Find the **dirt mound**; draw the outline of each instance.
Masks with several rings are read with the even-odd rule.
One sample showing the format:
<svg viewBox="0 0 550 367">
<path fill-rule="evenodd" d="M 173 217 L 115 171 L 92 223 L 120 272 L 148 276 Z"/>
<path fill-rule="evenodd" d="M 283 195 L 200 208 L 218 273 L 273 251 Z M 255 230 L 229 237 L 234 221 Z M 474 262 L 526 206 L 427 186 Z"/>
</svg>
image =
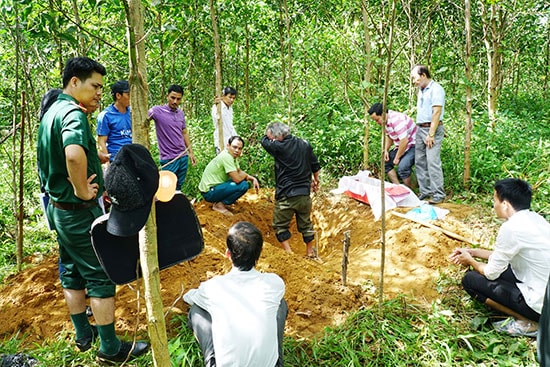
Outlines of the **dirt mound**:
<svg viewBox="0 0 550 367">
<path fill-rule="evenodd" d="M 264 249 L 257 267 L 261 271 L 278 273 L 286 283 L 286 297 L 289 307 L 286 335 L 308 338 L 329 326 L 339 325 L 352 312 L 377 300 L 375 293 L 379 284 L 381 251 L 380 246 L 381 228 L 380 221 L 375 222 L 369 206 L 346 197 L 321 194 L 314 196 L 313 217 L 320 261 L 305 259 L 305 247 L 293 222 L 291 244 L 295 254 L 288 254 L 278 247 L 278 243 L 271 227 L 273 204 L 273 190 L 263 190 L 258 194 L 249 193 L 231 207 L 235 216 L 226 216 L 212 210 L 210 205 L 203 201 L 194 206 L 201 224 L 206 246 L 202 254 L 192 261 L 161 271 L 161 281 L 163 301 L 166 308 L 172 306 L 171 313 L 187 313 L 188 307 L 179 297 L 186 290 L 197 287 L 200 282 L 230 270 L 230 262 L 225 257 L 225 238 L 229 227 L 237 221 L 250 221 L 260 229 L 264 236 Z M 72 330 L 59 282 L 56 256 L 50 256 L 34 266 L 7 279 L 0 289 L 0 340 L 21 333 L 29 334 L 29 342 L 55 338 Z M 434 230 L 389 214 L 386 219 L 386 240 L 384 293 L 388 299 L 399 293 L 411 294 L 418 300 L 432 301 L 438 295 L 434 281 L 438 277 L 439 269 L 449 267 L 447 257 L 453 248 L 466 245 Z M 118 288 L 116 310 L 117 329 L 121 333 L 133 333 L 138 317 L 140 334 L 146 334 L 145 303 L 141 294 L 138 314 L 138 286 L 135 282 Z M 475 234 L 462 220 L 473 212 L 469 207 L 451 204 L 441 204 L 451 211 L 446 218 L 434 224 L 468 238 L 473 238 Z M 347 271 L 347 286 L 342 285 L 341 277 L 343 241 L 346 230 L 350 238 L 349 263 Z M 173 323 L 167 322 L 170 334 L 174 328 Z"/>
</svg>

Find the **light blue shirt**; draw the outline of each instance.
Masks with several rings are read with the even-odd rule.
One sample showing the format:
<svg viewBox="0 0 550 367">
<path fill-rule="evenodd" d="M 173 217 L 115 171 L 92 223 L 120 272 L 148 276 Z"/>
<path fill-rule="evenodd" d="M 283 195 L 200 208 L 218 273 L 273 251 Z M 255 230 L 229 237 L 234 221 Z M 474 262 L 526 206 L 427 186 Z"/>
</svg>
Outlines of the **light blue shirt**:
<svg viewBox="0 0 550 367">
<path fill-rule="evenodd" d="M 416 124 L 431 122 L 432 116 L 432 106 L 440 106 L 443 108 L 441 110 L 440 121 L 443 121 L 444 113 L 445 93 L 443 89 L 440 84 L 432 80 L 424 89 L 419 88 L 417 98 L 417 113 Z"/>
</svg>

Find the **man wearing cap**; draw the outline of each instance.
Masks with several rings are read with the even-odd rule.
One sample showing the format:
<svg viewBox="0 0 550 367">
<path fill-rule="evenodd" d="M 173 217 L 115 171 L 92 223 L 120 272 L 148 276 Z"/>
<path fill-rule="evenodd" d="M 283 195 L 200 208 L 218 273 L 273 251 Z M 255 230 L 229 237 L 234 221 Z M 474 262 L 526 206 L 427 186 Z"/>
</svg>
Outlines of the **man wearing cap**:
<svg viewBox="0 0 550 367">
<path fill-rule="evenodd" d="M 128 144 L 132 143 L 132 126 L 130 110 L 130 87 L 128 81 L 124 80 L 120 80 L 113 84 L 111 88 L 111 92 L 114 102 L 101 112 L 97 117 L 97 130 L 99 149 L 99 156 L 102 163 L 112 162 L 115 156 L 122 146 Z"/>
<path fill-rule="evenodd" d="M 184 113 L 179 107 L 181 103 L 183 94 L 183 88 L 178 85 L 171 85 L 168 90 L 167 99 L 167 104 L 154 106 L 148 111 L 148 120 L 154 120 L 159 151 L 161 168 L 174 172 L 178 179 L 176 189 L 180 190 L 185 180 L 188 168 L 189 159 L 192 165 L 196 164 L 187 129 L 186 121 Z"/>
<path fill-rule="evenodd" d="M 254 177 L 241 170 L 237 159 L 242 153 L 244 142 L 240 136 L 233 136 L 229 139 L 225 150 L 224 150 L 208 163 L 204 171 L 199 184 L 199 190 L 205 200 L 213 204 L 213 209 L 223 214 L 233 215 L 226 206 L 232 204 L 247 192 L 248 188 L 248 181 L 252 181 L 254 187 L 258 192 L 259 188 L 259 181 Z"/>
<path fill-rule="evenodd" d="M 60 275 L 64 295 L 76 333 L 76 345 L 82 351 L 90 349 L 94 340 L 99 336 L 100 348 L 97 356 L 101 361 L 118 362 L 146 353 L 148 347 L 147 343 L 138 342 L 132 348 L 132 343 L 122 342 L 116 336 L 114 322 L 115 298 L 115 287 L 103 270 L 92 248 L 90 232 L 92 222 L 103 213 L 98 205 L 97 198 L 103 193 L 103 180 L 101 166 L 97 152 L 95 138 L 92 132 L 86 115 L 87 111 L 97 108 L 102 94 L 103 77 L 106 73 L 104 66 L 86 57 L 77 57 L 68 60 L 63 72 L 63 91 L 43 117 L 39 127 L 37 149 L 40 178 L 50 199 L 47 209 L 47 217 L 57 233 L 60 259 L 64 269 Z M 90 299 L 90 303 L 97 326 L 90 326 L 86 312 L 86 291 Z"/>
<path fill-rule="evenodd" d="M 285 285 L 282 279 L 276 274 L 256 271 L 255 266 L 262 252 L 263 240 L 261 232 L 250 222 L 238 222 L 229 229 L 226 242 L 228 247 L 225 254 L 232 262 L 232 270 L 224 275 L 218 276 L 201 283 L 198 289 L 191 289 L 183 297 L 184 301 L 191 305 L 188 317 L 189 323 L 200 345 L 206 367 L 218 366 L 265 367 L 283 366 L 283 354 L 282 345 L 284 329 L 288 308 L 284 299 Z"/>
</svg>

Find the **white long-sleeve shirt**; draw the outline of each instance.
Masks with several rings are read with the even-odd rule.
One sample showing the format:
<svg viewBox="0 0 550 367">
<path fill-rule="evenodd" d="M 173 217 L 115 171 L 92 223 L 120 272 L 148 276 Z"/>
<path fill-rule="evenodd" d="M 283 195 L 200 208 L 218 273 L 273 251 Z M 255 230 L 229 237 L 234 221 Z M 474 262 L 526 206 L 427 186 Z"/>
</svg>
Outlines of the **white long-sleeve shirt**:
<svg viewBox="0 0 550 367">
<path fill-rule="evenodd" d="M 550 273 L 550 224 L 543 217 L 536 213 L 528 210 L 521 210 L 512 215 L 501 227 L 497 236 L 495 249 L 488 259 L 488 263 L 484 269 L 485 276 L 490 280 L 496 279 L 510 266 L 516 278 L 520 281 L 517 285 L 530 308 L 539 313 L 542 311 L 543 300 Z"/>
<path fill-rule="evenodd" d="M 214 277 L 200 284 L 199 288 L 190 290 L 183 297 L 184 301 L 191 305 L 195 304 L 209 312 L 212 319 L 212 332 L 216 363 L 217 367 L 244 367 L 275 366 L 278 358 L 277 315 L 278 309 L 285 292 L 285 286 L 283 281 L 278 275 L 271 273 L 261 273 L 254 268 L 249 271 L 241 271 L 233 266 L 231 271 L 224 275 Z"/>
<path fill-rule="evenodd" d="M 228 139 L 232 136 L 238 135 L 233 125 L 233 111 L 232 106 L 228 106 L 224 103 L 220 101 L 221 107 L 221 113 L 223 133 L 224 138 L 223 144 L 219 144 L 218 116 L 217 103 L 212 106 L 212 117 L 214 125 L 214 142 L 216 149 L 223 150 L 228 142 Z"/>
</svg>

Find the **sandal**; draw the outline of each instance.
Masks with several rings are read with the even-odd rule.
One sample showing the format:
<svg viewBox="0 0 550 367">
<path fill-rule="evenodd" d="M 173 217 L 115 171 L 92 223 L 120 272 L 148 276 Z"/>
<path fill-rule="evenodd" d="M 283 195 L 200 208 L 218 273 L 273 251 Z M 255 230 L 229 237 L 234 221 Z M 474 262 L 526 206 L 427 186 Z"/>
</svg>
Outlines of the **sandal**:
<svg viewBox="0 0 550 367">
<path fill-rule="evenodd" d="M 538 332 L 538 328 L 533 328 L 536 324 L 532 322 L 528 321 L 517 320 L 513 318 L 509 318 L 502 321 L 494 322 L 492 324 L 496 331 L 508 333 L 511 336 L 516 336 L 537 337 Z"/>
</svg>

